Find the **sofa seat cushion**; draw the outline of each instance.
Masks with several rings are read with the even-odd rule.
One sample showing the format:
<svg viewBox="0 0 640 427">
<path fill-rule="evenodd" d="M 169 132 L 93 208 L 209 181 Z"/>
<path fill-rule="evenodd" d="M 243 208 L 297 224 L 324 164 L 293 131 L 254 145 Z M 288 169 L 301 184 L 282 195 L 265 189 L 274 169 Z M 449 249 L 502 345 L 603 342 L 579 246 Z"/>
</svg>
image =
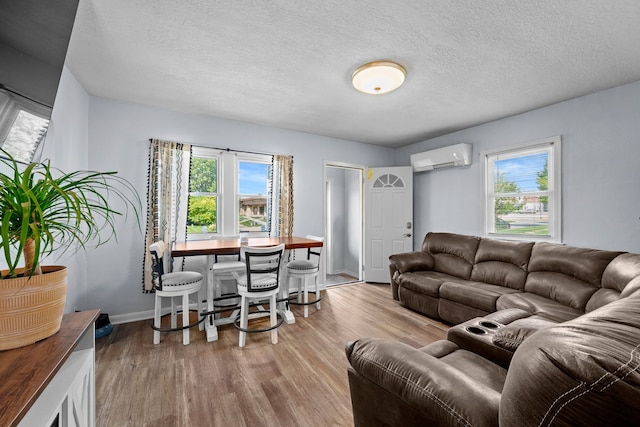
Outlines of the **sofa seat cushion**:
<svg viewBox="0 0 640 427">
<path fill-rule="evenodd" d="M 511 288 L 479 282 L 465 281 L 446 281 L 440 287 L 439 297 L 489 312 L 496 311 L 496 302 L 499 297 L 506 294 L 518 293 L 519 291 Z"/>
<path fill-rule="evenodd" d="M 401 274 L 398 278 L 398 286 L 423 294 L 436 298 L 439 297 L 439 290 L 442 283 L 455 278 L 447 274 L 433 271 L 424 271 L 420 272 L 409 272 Z"/>
<path fill-rule="evenodd" d="M 507 373 L 506 369 L 473 352 L 463 349 L 459 349 L 440 358 L 444 363 L 457 369 L 466 375 L 500 393 L 503 388 Z"/>
<path fill-rule="evenodd" d="M 558 322 L 562 322 L 573 319 L 583 314 L 582 311 L 566 306 L 544 297 L 538 295 L 524 292 L 526 293 L 517 293 L 504 295 L 499 298 L 496 303 L 496 309 L 500 310 L 512 308 L 518 308 L 527 311 L 540 317 Z"/>
<path fill-rule="evenodd" d="M 439 359 L 443 362 L 467 375 L 475 380 L 488 386 L 497 392 L 501 392 L 506 378 L 507 370 L 500 366 L 473 352 L 461 348 L 453 342 L 448 340 L 440 340 L 419 349 L 422 352 Z"/>
</svg>

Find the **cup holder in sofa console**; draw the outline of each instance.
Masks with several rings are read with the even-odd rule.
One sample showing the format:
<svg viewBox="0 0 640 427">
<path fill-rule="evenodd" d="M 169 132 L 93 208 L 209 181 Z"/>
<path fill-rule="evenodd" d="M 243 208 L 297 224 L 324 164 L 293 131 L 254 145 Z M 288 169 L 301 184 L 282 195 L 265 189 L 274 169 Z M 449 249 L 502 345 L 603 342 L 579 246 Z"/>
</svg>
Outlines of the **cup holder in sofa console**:
<svg viewBox="0 0 640 427">
<path fill-rule="evenodd" d="M 501 326 L 499 324 L 489 321 L 482 321 L 478 323 L 485 328 L 493 330 L 496 329 L 497 329 Z"/>
<path fill-rule="evenodd" d="M 473 334 L 480 335 L 486 334 L 487 332 L 487 331 L 481 328 L 474 326 L 469 326 L 465 329 L 469 332 Z"/>
</svg>

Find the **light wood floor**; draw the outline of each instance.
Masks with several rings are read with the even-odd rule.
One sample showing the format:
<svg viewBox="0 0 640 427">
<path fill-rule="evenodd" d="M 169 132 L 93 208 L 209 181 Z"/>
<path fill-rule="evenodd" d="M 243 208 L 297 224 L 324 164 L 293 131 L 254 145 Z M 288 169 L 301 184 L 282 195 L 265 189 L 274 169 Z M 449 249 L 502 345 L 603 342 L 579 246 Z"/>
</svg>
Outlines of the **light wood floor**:
<svg viewBox="0 0 640 427">
<path fill-rule="evenodd" d="M 392 301 L 389 286 L 360 283 L 330 288 L 323 293 L 322 310 L 310 309 L 309 318 L 302 318 L 302 306 L 292 306 L 297 322 L 279 327 L 279 344 L 271 345 L 269 333 L 248 334 L 246 348 L 237 347 L 238 331 L 230 324 L 219 329 L 219 340 L 209 344 L 197 328 L 191 329 L 191 345 L 183 346 L 181 332 L 162 333 L 160 345 L 152 345 L 151 320 L 115 325 L 112 334 L 96 341 L 96 426 L 226 426 L 353 426 L 350 396 L 346 371 L 348 363 L 344 351 L 345 343 L 363 337 L 384 337 L 419 347 L 445 337 L 447 326 L 404 308 Z"/>
</svg>

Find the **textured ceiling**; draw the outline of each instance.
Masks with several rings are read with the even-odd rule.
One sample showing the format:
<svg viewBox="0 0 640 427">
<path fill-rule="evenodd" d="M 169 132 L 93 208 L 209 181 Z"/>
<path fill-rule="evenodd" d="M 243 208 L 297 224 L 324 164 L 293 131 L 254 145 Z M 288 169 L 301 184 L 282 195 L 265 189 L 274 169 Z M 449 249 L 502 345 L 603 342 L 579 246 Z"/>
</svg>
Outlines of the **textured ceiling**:
<svg viewBox="0 0 640 427">
<path fill-rule="evenodd" d="M 375 144 L 401 146 L 626 83 L 640 80 L 640 0 L 447 1 L 330 0 L 297 2 L 289 0 L 254 1 L 81 0 L 66 61 L 68 67 L 91 95 Z M 395 60 L 408 69 L 405 84 L 395 92 L 377 96 L 360 93 L 351 86 L 350 75 L 360 64 L 381 59 Z"/>
</svg>

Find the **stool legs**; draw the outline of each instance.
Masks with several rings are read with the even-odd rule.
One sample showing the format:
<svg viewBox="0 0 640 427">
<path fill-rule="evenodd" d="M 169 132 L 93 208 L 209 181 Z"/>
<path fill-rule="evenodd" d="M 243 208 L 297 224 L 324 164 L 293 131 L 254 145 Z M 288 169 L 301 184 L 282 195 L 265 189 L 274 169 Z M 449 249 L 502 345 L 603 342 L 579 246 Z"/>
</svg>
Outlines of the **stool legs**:
<svg viewBox="0 0 640 427">
<path fill-rule="evenodd" d="M 314 276 L 314 284 L 315 296 L 317 300 L 316 307 L 317 311 L 321 309 L 321 303 L 320 301 L 321 297 L 321 293 L 318 280 L 318 276 Z"/>
<path fill-rule="evenodd" d="M 154 327 L 159 328 L 161 324 L 161 310 L 162 298 L 156 294 L 155 297 L 154 321 Z M 159 344 L 160 340 L 160 331 L 154 329 L 153 336 L 153 344 Z"/>
<path fill-rule="evenodd" d="M 278 344 L 278 334 L 276 326 L 277 322 L 277 312 L 276 314 L 277 309 L 276 305 L 277 295 L 275 294 L 270 297 L 270 326 L 275 328 L 271 330 L 271 338 L 272 344 Z"/>
<path fill-rule="evenodd" d="M 241 296 L 241 301 L 240 324 L 240 328 L 244 329 L 248 329 L 248 300 L 245 296 Z M 246 343 L 246 332 L 240 329 L 239 334 L 239 347 L 244 347 Z"/>
<path fill-rule="evenodd" d="M 299 286 L 297 292 L 297 300 L 298 304 L 303 305 L 303 315 L 305 318 L 308 317 L 309 297 L 309 285 L 308 281 L 311 277 L 314 281 L 314 288 L 316 299 L 320 299 L 320 294 L 317 277 L 318 278 L 317 274 L 315 275 L 289 275 L 287 282 L 287 287 L 289 291 L 291 284 L 291 280 L 299 279 Z M 320 309 L 320 301 L 315 304 L 317 309 Z"/>
<path fill-rule="evenodd" d="M 190 333 L 189 328 L 186 327 L 189 325 L 189 295 L 185 293 L 182 297 L 182 316 L 183 336 L 183 344 L 188 346 L 190 339 Z"/>
<path fill-rule="evenodd" d="M 308 304 L 309 300 L 308 295 L 308 285 L 307 281 L 309 277 L 305 276 L 301 279 L 303 285 L 304 291 L 304 301 L 303 299 L 304 304 L 303 309 L 305 319 L 307 316 L 308 318 Z"/>
<path fill-rule="evenodd" d="M 175 300 L 175 296 L 170 298 L 171 302 L 171 328 L 176 328 L 177 326 L 177 305 Z"/>
<path fill-rule="evenodd" d="M 190 301 L 189 296 L 192 294 L 186 293 L 181 295 L 171 296 L 163 295 L 156 291 L 155 298 L 154 316 L 153 323 L 154 328 L 153 337 L 153 344 L 160 344 L 160 331 L 156 329 L 161 327 L 162 305 L 162 298 L 170 298 L 171 308 L 171 329 L 177 329 L 177 309 L 179 304 L 182 303 L 182 324 L 183 344 L 187 346 L 190 342 L 190 330 L 189 326 L 190 322 Z M 198 300 L 197 308 L 198 312 L 198 316 L 200 316 L 202 305 L 203 304 Z M 199 292 L 196 291 L 196 298 L 200 298 Z"/>
<path fill-rule="evenodd" d="M 198 293 L 198 319 L 200 320 L 204 317 L 202 313 L 204 312 L 201 309 L 202 301 L 205 301 L 207 297 L 207 293 L 208 291 L 206 288 L 202 287 Z M 200 322 L 198 327 L 200 331 L 204 330 L 205 323 L 204 322 Z"/>
</svg>

